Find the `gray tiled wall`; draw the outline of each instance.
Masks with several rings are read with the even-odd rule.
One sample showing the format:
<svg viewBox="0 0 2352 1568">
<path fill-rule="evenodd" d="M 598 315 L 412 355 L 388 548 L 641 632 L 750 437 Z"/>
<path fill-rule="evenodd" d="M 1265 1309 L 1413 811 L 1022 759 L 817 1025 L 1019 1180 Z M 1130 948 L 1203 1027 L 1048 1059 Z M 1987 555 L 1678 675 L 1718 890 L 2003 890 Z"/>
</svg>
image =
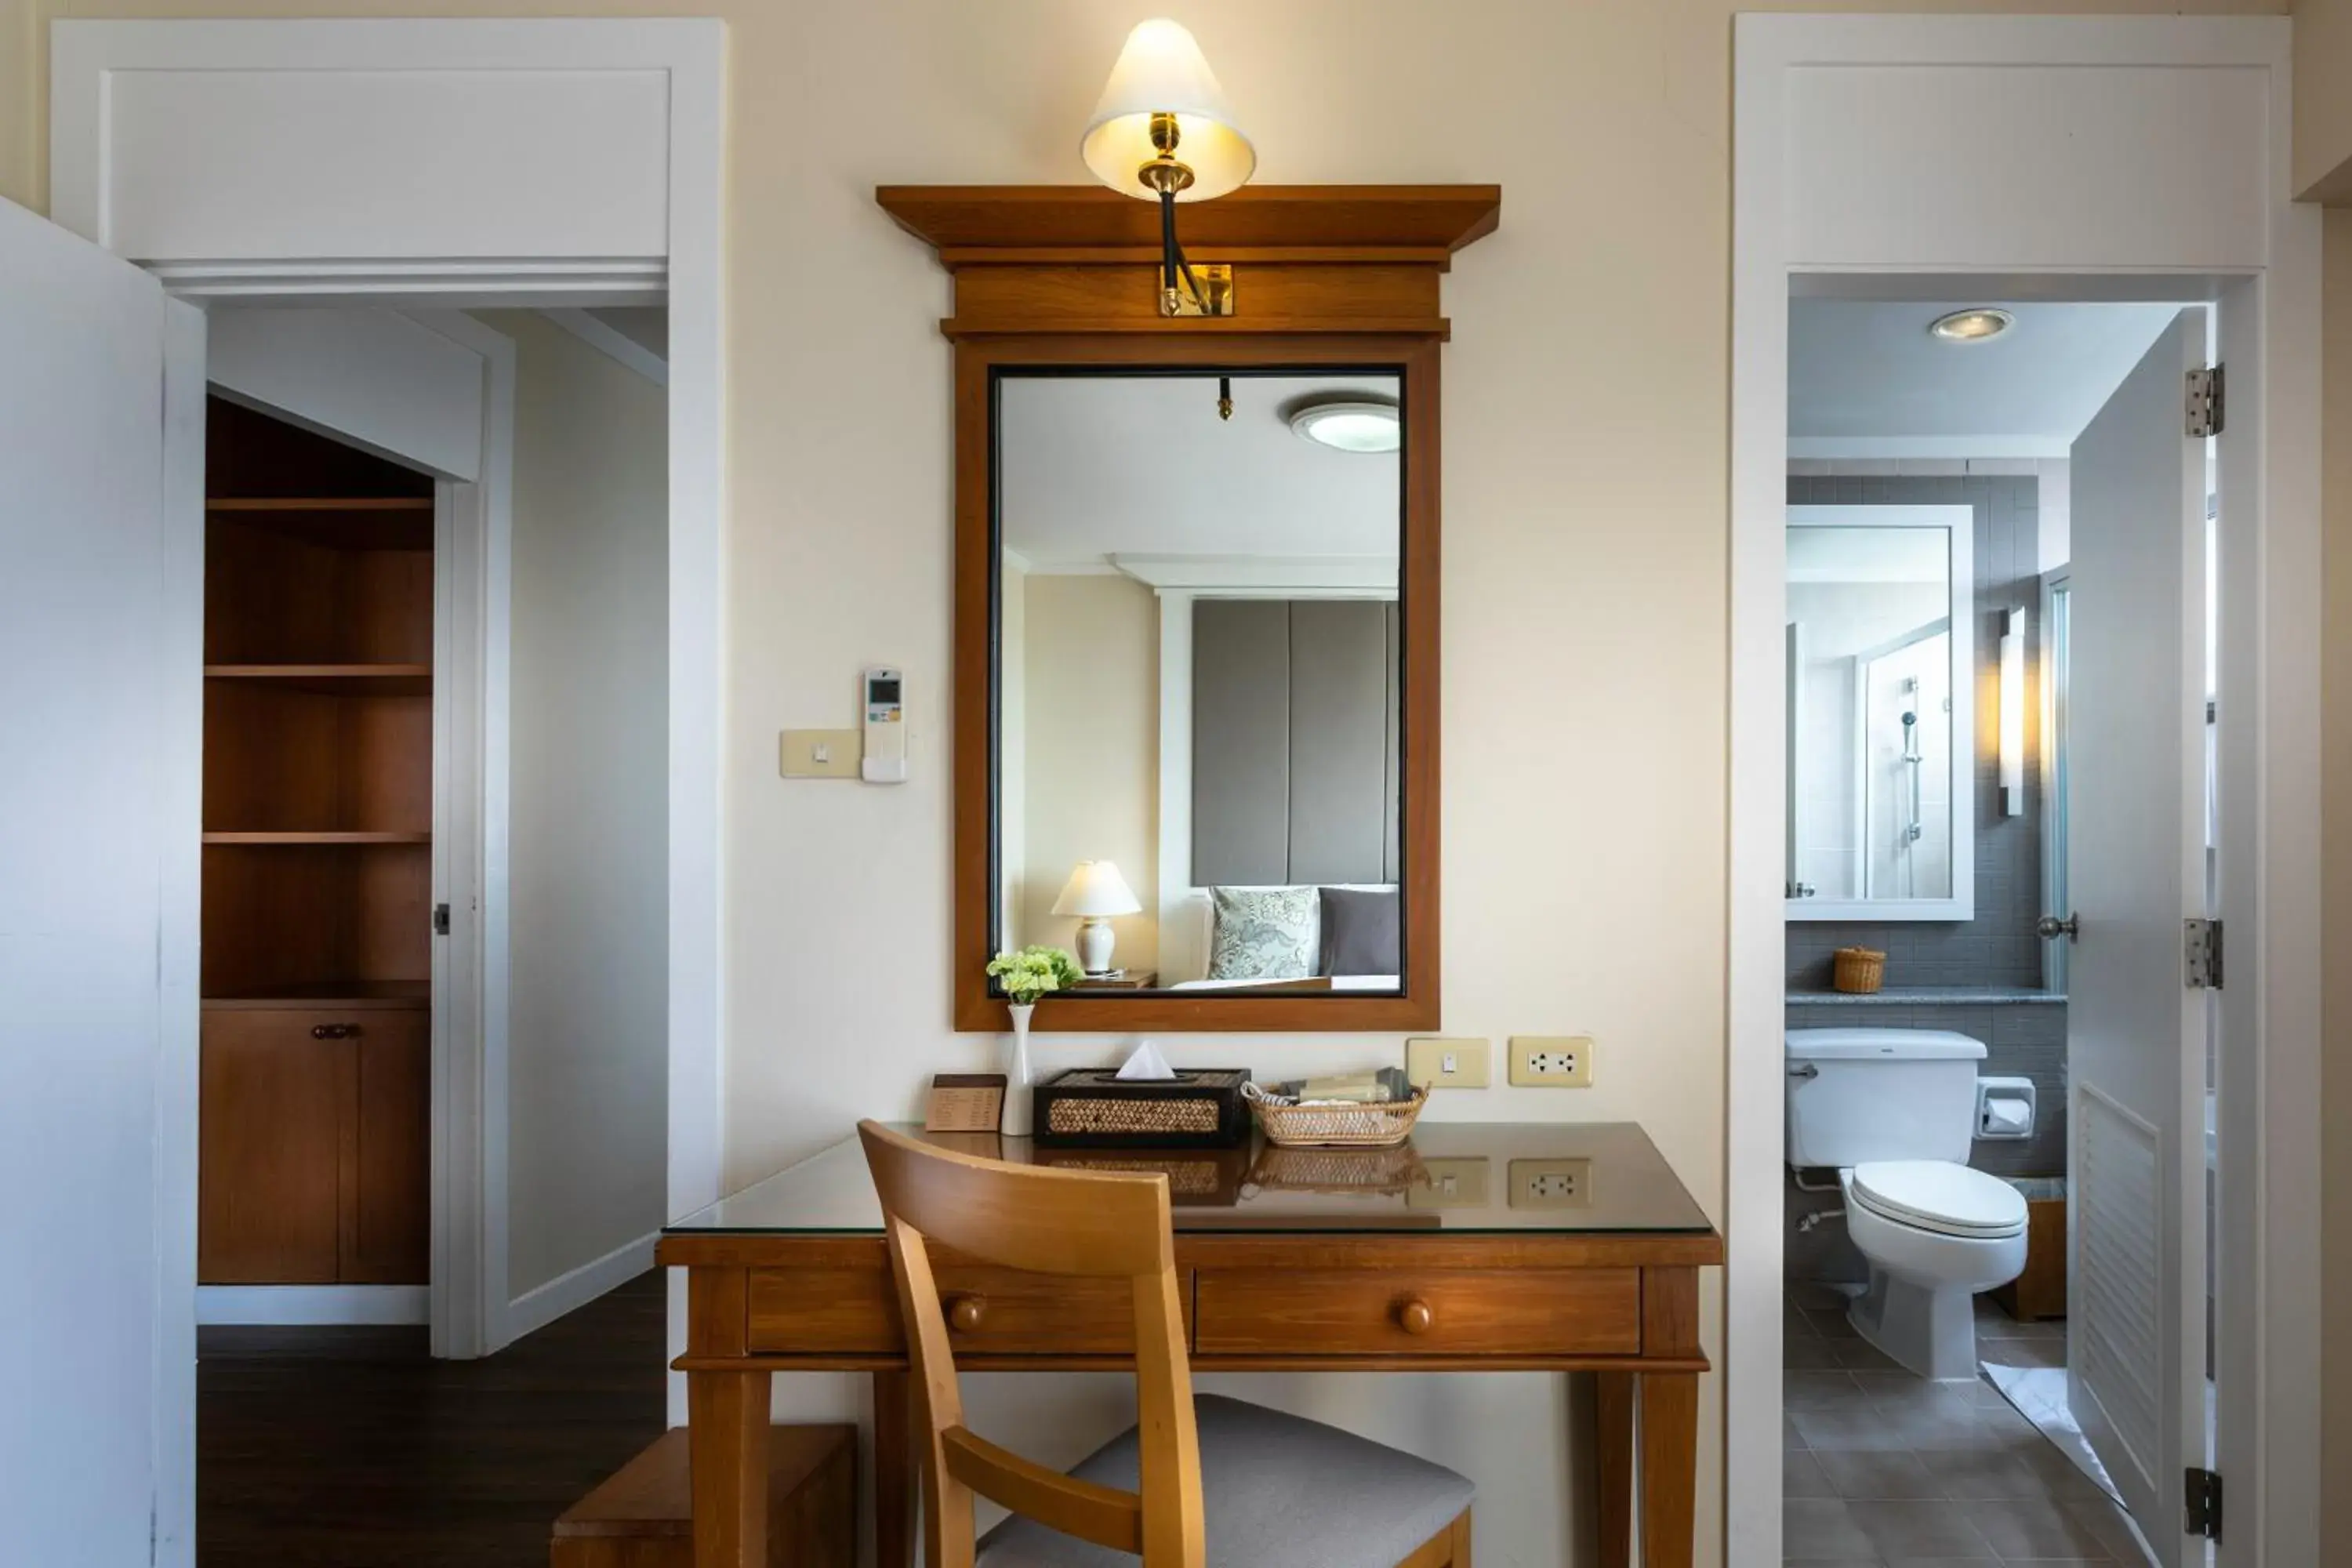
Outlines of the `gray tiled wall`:
<svg viewBox="0 0 2352 1568">
<path fill-rule="evenodd" d="M 2029 721 L 2026 811 L 2014 818 L 2001 814 L 1996 757 L 1980 758 L 1975 786 L 1976 918 L 1969 922 L 1790 922 L 1787 928 L 1787 983 L 1792 992 L 1829 988 L 1832 952 L 1840 946 L 1864 945 L 1888 952 L 1885 984 L 1891 987 L 2042 984 L 2042 945 L 2032 928 L 2041 912 L 2041 802 L 2035 724 Z M 2037 1087 L 2036 1134 L 2025 1142 L 1976 1142 L 1969 1163 L 2002 1176 L 2063 1175 L 2066 1164 L 2065 1008 L 2062 1002 L 1992 1006 L 1790 1005 L 1787 1027 L 1896 1026 L 1956 1030 L 1987 1042 L 1987 1075 L 2030 1077 Z M 1790 477 L 1790 504 L 1969 504 L 1975 509 L 1976 640 L 1980 690 L 1996 677 L 2000 616 L 2012 606 L 2039 611 L 2038 479 L 2029 477 Z M 1827 1220 L 1806 1235 L 1794 1230 L 1799 1215 L 1840 1205 L 1837 1193 L 1801 1194 L 1790 1183 L 1786 1275 L 1792 1279 L 1861 1280 L 1867 1271 L 1840 1220 Z"/>
</svg>

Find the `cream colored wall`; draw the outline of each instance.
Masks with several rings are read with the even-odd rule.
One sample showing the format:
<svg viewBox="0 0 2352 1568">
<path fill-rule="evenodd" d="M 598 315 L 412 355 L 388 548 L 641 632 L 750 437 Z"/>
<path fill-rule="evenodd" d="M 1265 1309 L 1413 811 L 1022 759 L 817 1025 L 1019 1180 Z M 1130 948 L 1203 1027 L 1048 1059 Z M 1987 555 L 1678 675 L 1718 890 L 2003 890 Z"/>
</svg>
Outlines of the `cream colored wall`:
<svg viewBox="0 0 2352 1568">
<path fill-rule="evenodd" d="M 1723 1214 L 1727 535 L 1731 16 L 1741 0 L 1494 0 L 1446 6 L 1409 0 L 1187 0 L 1181 7 L 1257 142 L 1261 182 L 1499 181 L 1506 193 L 1501 231 L 1462 256 L 1446 284 L 1444 646 L 1445 1026 L 1461 1034 L 1591 1032 L 1600 1040 L 1596 1087 L 1574 1096 L 1497 1088 L 1439 1108 L 1454 1118 L 1638 1120 L 1712 1213 Z M 877 182 L 1083 182 L 1075 140 L 1126 28 L 1152 7 L 1071 0 L 456 0 L 411 7 L 354 0 L 0 0 L 0 194 L 45 202 L 46 21 L 50 16 L 719 14 L 730 26 L 729 169 L 728 1176 L 739 1184 L 840 1137 L 857 1115 L 916 1115 L 928 1073 L 988 1064 L 993 1043 L 948 1027 L 950 447 L 945 276 L 870 200 Z M 1250 1391 L 1462 1466 L 1479 1482 L 1481 1555 L 1511 1564 L 1590 1561 L 1560 1467 L 1583 1456 L 1559 1378 L 1487 1376 L 1259 1378 Z M 859 665 L 887 658 L 909 669 L 913 780 L 899 789 L 792 790 L 774 777 L 774 731 L 833 710 Z M 1123 1407 L 1117 1379 L 980 1378 L 972 1400 L 982 1429 L 1071 1458 Z M 1295 1037 L 1168 1041 L 1179 1062 L 1238 1061 L 1265 1074 L 1392 1058 L 1393 1039 Z M 1994 6 L 1961 0 L 1853 0 L 1858 10 L 2280 11 L 2278 4 L 2078 0 Z M 1718 1384 L 1703 1405 L 1701 1563 L 1720 1561 Z M 780 1378 L 780 1408 L 813 1414 L 861 1408 L 855 1379 Z M 1112 1057 L 1117 1044 L 1047 1041 L 1044 1066 Z M 1470 765 L 1474 736 L 1508 735 L 1510 766 Z M 1706 1341 L 1720 1354 L 1719 1300 L 1709 1284 Z"/>
<path fill-rule="evenodd" d="M 2332 205 L 2352 202 L 2352 0 L 2301 0 L 2294 5 L 2293 166 L 2295 189 L 2302 199 L 2325 201 Z"/>
<path fill-rule="evenodd" d="M 667 398 L 664 390 L 531 311 L 482 311 L 478 319 L 517 342 L 517 383 L 512 518 L 509 1218 L 510 1296 L 519 1297 L 656 1229 L 667 1216 Z"/>
<path fill-rule="evenodd" d="M 1052 906 L 1078 859 L 1112 859 L 1147 912 L 1113 920 L 1116 964 L 1131 969 L 1155 966 L 1158 950 L 1157 924 L 1159 650 L 1158 602 L 1150 588 L 1122 575 L 1040 575 L 1027 578 L 1024 655 L 1027 717 L 1024 941 L 1074 948 L 1076 921 L 1051 914 Z"/>
<path fill-rule="evenodd" d="M 2323 1015 L 2323 1123 L 2333 1131 L 2352 1127 L 2352 960 L 2341 933 L 2352 928 L 2352 207 L 2326 214 L 2323 374 L 2326 662 L 2323 677 L 2323 928 L 2330 933 Z M 2332 1331 L 2323 1334 L 2323 1476 L 2332 1498 L 2352 1493 L 2352 1352 L 2342 1332 L 2352 1307 L 2352 1161 L 2339 1130 L 2325 1152 L 2322 1203 L 2324 1323 Z M 2340 1507 L 2323 1510 L 2325 1562 L 2352 1564 L 2352 1514 Z"/>
</svg>

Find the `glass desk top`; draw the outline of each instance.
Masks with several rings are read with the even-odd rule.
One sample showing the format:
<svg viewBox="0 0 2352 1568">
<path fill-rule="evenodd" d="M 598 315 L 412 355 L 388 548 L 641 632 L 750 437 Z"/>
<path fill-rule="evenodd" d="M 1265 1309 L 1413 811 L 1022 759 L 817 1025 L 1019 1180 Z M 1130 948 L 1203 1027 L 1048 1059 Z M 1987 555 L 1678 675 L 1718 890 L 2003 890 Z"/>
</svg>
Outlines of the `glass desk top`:
<svg viewBox="0 0 2352 1568">
<path fill-rule="evenodd" d="M 1639 1125 L 1632 1123 L 1423 1123 L 1406 1144 L 1392 1150 L 1277 1148 L 1257 1142 L 1235 1150 L 1038 1148 L 1032 1140 L 987 1134 L 928 1134 L 905 1124 L 896 1130 L 961 1152 L 1080 1171 L 1160 1171 L 1169 1175 L 1176 1231 L 1414 1234 L 1710 1233 L 1712 1225 Z M 880 1234 L 882 1215 L 860 1144 L 854 1136 L 667 1227 L 666 1234 Z"/>
</svg>

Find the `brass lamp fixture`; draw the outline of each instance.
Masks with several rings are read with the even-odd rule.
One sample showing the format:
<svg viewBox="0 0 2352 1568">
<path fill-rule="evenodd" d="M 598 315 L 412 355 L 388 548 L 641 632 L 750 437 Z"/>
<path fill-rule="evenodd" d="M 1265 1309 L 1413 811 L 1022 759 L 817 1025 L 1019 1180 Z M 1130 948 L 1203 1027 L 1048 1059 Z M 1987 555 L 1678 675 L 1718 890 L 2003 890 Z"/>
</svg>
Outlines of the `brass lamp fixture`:
<svg viewBox="0 0 2352 1568">
<path fill-rule="evenodd" d="M 1215 77 L 1189 30 L 1171 20 L 1154 18 L 1135 26 L 1119 55 L 1082 141 L 1081 156 L 1096 176 L 1113 190 L 1160 204 L 1162 256 L 1159 282 L 1161 315 L 1224 316 L 1234 310 L 1230 267 L 1190 264 L 1177 240 L 1175 204 L 1213 199 L 1240 188 L 1255 171 L 1255 150 L 1234 125 Z"/>
</svg>

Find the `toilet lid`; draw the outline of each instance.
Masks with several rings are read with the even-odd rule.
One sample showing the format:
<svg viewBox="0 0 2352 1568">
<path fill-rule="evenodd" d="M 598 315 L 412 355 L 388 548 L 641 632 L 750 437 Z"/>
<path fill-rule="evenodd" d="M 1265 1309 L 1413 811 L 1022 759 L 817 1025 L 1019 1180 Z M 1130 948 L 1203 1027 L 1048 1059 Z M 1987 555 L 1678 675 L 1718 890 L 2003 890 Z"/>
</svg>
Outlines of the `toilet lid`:
<svg viewBox="0 0 2352 1568">
<path fill-rule="evenodd" d="M 2025 1226 L 2028 1207 L 2022 1195 L 2008 1183 L 1978 1170 L 1945 1161 L 1902 1161 L 1864 1164 L 1853 1168 L 1850 1190 L 1853 1198 L 1881 1216 L 1904 1225 L 1945 1235 L 1993 1237 L 2014 1235 Z"/>
</svg>

